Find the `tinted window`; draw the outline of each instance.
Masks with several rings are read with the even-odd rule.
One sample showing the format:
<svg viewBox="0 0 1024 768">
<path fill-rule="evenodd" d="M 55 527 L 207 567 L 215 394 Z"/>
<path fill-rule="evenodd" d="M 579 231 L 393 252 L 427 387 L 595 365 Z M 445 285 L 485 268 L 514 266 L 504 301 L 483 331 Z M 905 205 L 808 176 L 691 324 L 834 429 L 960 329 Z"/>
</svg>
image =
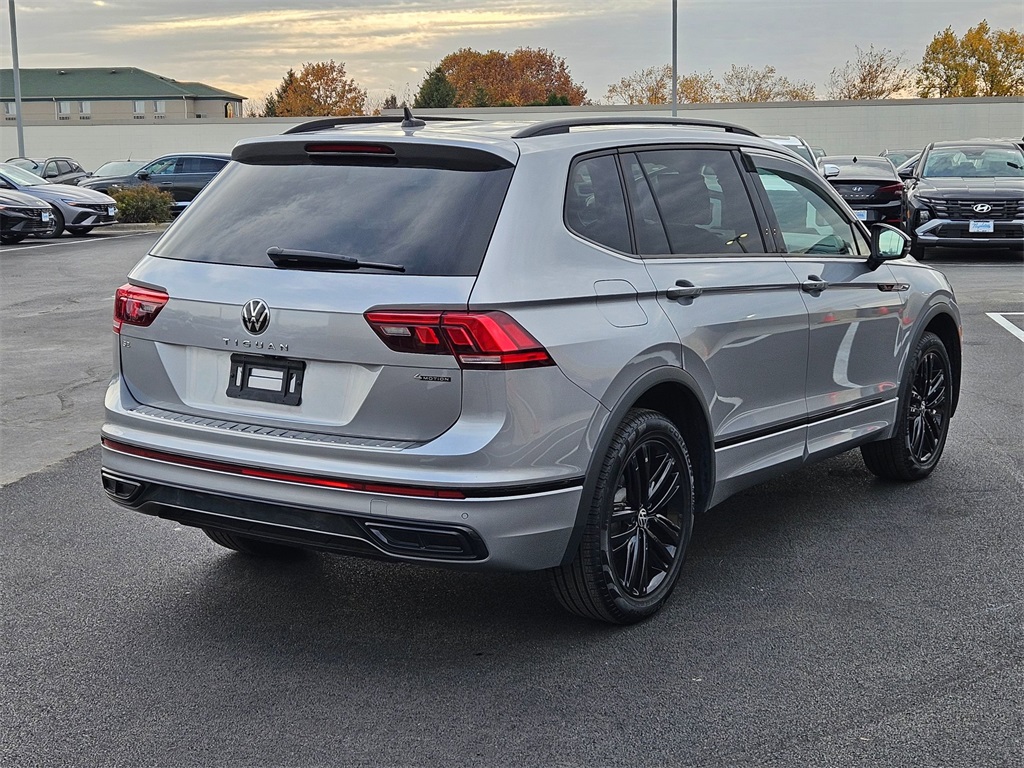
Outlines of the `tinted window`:
<svg viewBox="0 0 1024 768">
<path fill-rule="evenodd" d="M 201 167 L 199 158 L 187 157 L 182 159 L 180 170 L 181 173 L 199 173 Z"/>
<path fill-rule="evenodd" d="M 633 163 L 634 203 L 634 220 L 641 252 L 650 254 L 763 253 L 764 249 L 750 199 L 732 155 L 729 150 L 677 149 L 646 152 L 639 154 L 639 168 Z M 652 215 L 659 216 L 664 229 L 649 222 Z M 654 210 L 646 201 L 651 198 Z"/>
<path fill-rule="evenodd" d="M 199 158 L 199 172 L 206 173 L 216 173 L 223 169 L 227 162 L 226 160 L 222 160 L 211 158 Z"/>
<path fill-rule="evenodd" d="M 579 160 L 571 168 L 565 203 L 565 222 L 569 229 L 580 236 L 618 251 L 631 252 L 631 247 L 628 222 L 620 177 L 614 156 L 607 155 Z"/>
<path fill-rule="evenodd" d="M 820 191 L 815 186 L 798 174 L 781 170 L 762 168 L 759 163 L 758 173 L 779 225 L 779 230 L 783 238 L 787 252 L 797 254 L 867 255 L 866 244 L 853 225 L 840 211 L 838 205 Z"/>
<path fill-rule="evenodd" d="M 177 259 L 274 268 L 266 252 L 271 246 L 348 255 L 361 259 L 404 265 L 410 275 L 477 275 L 512 174 L 512 169 L 469 171 L 407 166 L 289 165 L 268 166 L 233 163 L 216 176 L 201 199 L 190 207 L 153 250 L 154 255 Z"/>
<path fill-rule="evenodd" d="M 145 171 L 153 175 L 172 174 L 176 172 L 176 167 L 179 163 L 180 159 L 176 157 L 169 157 L 156 160 L 144 168 Z"/>
</svg>

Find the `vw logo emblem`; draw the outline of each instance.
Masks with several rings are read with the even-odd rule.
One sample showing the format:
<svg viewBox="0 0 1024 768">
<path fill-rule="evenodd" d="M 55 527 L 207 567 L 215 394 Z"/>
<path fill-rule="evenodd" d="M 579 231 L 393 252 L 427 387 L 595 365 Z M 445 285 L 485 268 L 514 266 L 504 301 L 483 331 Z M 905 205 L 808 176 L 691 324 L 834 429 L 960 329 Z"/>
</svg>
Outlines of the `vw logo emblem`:
<svg viewBox="0 0 1024 768">
<path fill-rule="evenodd" d="M 270 321 L 270 311 L 266 302 L 261 299 L 252 299 L 243 306 L 241 316 L 242 325 L 250 334 L 257 335 L 261 334 L 269 327 Z"/>
<path fill-rule="evenodd" d="M 980 203 L 973 206 L 973 210 L 978 213 L 989 213 L 992 209 L 992 205 L 985 203 Z"/>
</svg>

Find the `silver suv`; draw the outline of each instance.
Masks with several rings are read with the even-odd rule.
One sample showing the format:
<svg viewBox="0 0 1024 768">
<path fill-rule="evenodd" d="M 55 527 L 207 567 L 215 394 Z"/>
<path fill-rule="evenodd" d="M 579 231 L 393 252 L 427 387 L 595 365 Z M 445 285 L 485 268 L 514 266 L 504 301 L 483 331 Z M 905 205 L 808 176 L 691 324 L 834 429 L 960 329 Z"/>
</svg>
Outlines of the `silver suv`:
<svg viewBox="0 0 1024 768">
<path fill-rule="evenodd" d="M 114 316 L 116 374 L 108 390 L 102 438 L 102 480 L 111 499 L 127 507 L 203 529 L 217 543 L 252 556 L 280 556 L 304 548 L 466 569 L 550 570 L 557 597 L 573 613 L 618 624 L 638 621 L 659 610 L 677 582 L 696 514 L 771 476 L 859 446 L 870 471 L 884 478 L 919 480 L 936 468 L 957 402 L 960 377 L 960 319 L 953 292 L 942 274 L 905 257 L 906 235 L 882 224 L 869 232 L 819 174 L 785 150 L 735 125 L 679 119 L 603 118 L 527 123 L 425 122 L 408 116 L 401 124 L 316 121 L 283 135 L 240 142 L 231 162 L 137 265 L 116 294 Z"/>
</svg>

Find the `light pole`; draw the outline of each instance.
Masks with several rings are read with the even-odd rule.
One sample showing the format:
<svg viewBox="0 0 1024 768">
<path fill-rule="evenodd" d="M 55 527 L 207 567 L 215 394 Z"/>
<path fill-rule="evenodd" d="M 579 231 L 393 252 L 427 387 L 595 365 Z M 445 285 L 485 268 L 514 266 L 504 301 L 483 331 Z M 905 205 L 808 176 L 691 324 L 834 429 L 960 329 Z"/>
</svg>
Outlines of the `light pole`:
<svg viewBox="0 0 1024 768">
<path fill-rule="evenodd" d="M 16 120 L 16 126 L 19 156 L 25 156 L 22 116 L 22 106 L 20 76 L 15 12 L 15 0 L 9 0 L 10 25 L 12 42 L 13 84 L 15 100 Z"/>
<path fill-rule="evenodd" d="M 677 55 L 677 17 L 678 13 L 677 8 L 678 4 L 678 0 L 673 0 L 672 5 L 672 117 L 677 116 L 678 94 Z"/>
</svg>

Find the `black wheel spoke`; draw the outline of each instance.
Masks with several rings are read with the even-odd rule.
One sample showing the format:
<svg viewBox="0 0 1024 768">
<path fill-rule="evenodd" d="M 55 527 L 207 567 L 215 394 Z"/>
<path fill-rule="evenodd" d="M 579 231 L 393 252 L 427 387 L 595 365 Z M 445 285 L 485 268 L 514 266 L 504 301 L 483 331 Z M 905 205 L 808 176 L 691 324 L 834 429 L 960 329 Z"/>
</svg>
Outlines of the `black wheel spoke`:
<svg viewBox="0 0 1024 768">
<path fill-rule="evenodd" d="M 662 456 L 657 468 L 652 477 L 650 487 L 648 512 L 652 514 L 668 505 L 678 488 L 678 471 L 676 462 L 671 453 L 666 451 Z"/>
</svg>

